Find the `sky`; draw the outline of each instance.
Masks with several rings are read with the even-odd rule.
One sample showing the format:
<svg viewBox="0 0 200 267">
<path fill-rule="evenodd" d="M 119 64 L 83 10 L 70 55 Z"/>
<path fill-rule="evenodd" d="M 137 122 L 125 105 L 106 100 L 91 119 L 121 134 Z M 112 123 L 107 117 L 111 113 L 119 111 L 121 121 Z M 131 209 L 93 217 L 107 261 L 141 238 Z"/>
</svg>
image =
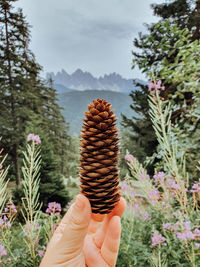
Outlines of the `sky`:
<svg viewBox="0 0 200 267">
<path fill-rule="evenodd" d="M 31 31 L 31 40 L 30 49 L 34 52 L 37 61 L 43 68 L 42 77 L 47 72 L 52 72 L 56 73 L 62 69 L 66 71 L 70 74 L 79 68 L 92 74 L 97 77 L 115 72 L 120 74 L 125 78 L 145 78 L 138 69 L 131 70 L 132 60 L 132 50 L 135 50 L 133 43 L 134 38 L 138 36 L 138 32 L 145 32 L 144 23 L 152 23 L 158 21 L 157 17 L 153 16 L 153 12 L 149 6 L 153 3 L 161 3 L 165 0 L 18 0 L 14 6 L 22 8 L 28 22 L 32 26 Z"/>
</svg>

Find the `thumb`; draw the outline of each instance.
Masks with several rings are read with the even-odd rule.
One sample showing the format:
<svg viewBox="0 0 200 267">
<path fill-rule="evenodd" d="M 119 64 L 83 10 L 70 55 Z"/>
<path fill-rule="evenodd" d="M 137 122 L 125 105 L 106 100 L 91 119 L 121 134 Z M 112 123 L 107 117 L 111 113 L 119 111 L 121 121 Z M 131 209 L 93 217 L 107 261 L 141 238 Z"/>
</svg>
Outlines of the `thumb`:
<svg viewBox="0 0 200 267">
<path fill-rule="evenodd" d="M 75 251 L 80 252 L 83 246 L 84 239 L 87 233 L 89 224 L 90 223 L 91 213 L 91 208 L 89 200 L 84 196 L 80 194 L 76 197 L 76 200 L 75 202 L 71 207 L 68 213 L 66 226 L 65 227 L 63 231 L 63 234 L 61 239 L 60 242 L 65 248 L 65 253 L 74 253 Z"/>
</svg>

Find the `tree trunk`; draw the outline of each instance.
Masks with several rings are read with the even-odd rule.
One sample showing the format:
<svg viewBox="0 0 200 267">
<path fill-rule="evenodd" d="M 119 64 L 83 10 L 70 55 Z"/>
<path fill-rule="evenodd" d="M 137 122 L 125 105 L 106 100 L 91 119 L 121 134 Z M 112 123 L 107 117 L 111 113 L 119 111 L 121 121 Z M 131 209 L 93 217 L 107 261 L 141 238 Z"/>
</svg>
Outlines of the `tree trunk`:
<svg viewBox="0 0 200 267">
<path fill-rule="evenodd" d="M 5 18 L 5 23 L 6 41 L 6 54 L 8 66 L 8 78 L 10 90 L 10 103 L 11 107 L 12 123 L 13 135 L 16 134 L 17 134 L 17 121 L 15 108 L 14 101 L 14 92 L 12 74 L 12 70 L 11 66 L 10 53 L 9 49 L 10 47 L 8 29 L 8 20 L 7 11 L 5 7 L 5 14 L 4 12 Z M 13 158 L 15 170 L 16 185 L 19 185 L 20 181 L 19 165 L 18 150 L 18 145 L 15 138 L 14 137 L 13 152 Z"/>
</svg>

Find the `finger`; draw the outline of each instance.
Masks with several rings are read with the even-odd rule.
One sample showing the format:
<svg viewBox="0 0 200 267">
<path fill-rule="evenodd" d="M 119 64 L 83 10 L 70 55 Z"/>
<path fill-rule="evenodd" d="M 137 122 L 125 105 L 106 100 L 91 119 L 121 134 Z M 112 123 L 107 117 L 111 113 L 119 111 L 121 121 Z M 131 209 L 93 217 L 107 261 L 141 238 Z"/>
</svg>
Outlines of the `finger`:
<svg viewBox="0 0 200 267">
<path fill-rule="evenodd" d="M 103 223 L 96 232 L 93 238 L 94 241 L 97 247 L 100 248 L 102 246 L 105 236 L 110 219 L 114 216 L 117 216 L 122 217 L 123 214 L 125 210 L 126 206 L 126 202 L 124 198 L 120 198 L 120 200 L 115 207 L 112 212 L 107 215 L 103 222 Z"/>
<path fill-rule="evenodd" d="M 114 216 L 119 216 L 121 218 L 126 208 L 126 201 L 122 196 L 119 201 L 116 205 L 114 209 L 108 214 L 108 217 L 112 218 Z"/>
<path fill-rule="evenodd" d="M 83 195 L 79 194 L 76 199 L 76 202 L 73 204 L 71 209 L 67 217 L 67 222 L 63 233 L 62 240 L 65 244 L 66 248 L 68 245 L 74 247 L 81 247 L 88 229 L 89 224 L 91 216 L 91 207 L 88 199 Z"/>
<path fill-rule="evenodd" d="M 114 267 L 116 262 L 119 248 L 120 240 L 121 226 L 120 217 L 118 216 L 113 216 L 110 221 L 108 227 L 106 234 L 105 239 L 102 246 L 101 250 L 101 254 L 105 261 L 110 266 Z"/>
<path fill-rule="evenodd" d="M 88 233 L 96 233 L 96 232 L 99 228 L 104 220 L 106 216 L 105 214 L 96 214 L 92 213 L 90 224 L 88 229 Z"/>
</svg>

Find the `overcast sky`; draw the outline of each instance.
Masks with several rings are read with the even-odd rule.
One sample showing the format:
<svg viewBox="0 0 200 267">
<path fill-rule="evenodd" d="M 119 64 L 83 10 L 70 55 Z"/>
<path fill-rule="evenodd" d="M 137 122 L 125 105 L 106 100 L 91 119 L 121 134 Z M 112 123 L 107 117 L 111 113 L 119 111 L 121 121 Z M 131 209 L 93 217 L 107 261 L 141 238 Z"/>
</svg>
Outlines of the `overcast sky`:
<svg viewBox="0 0 200 267">
<path fill-rule="evenodd" d="M 16 6 L 22 7 L 29 23 L 32 25 L 31 34 L 31 48 L 35 55 L 38 63 L 43 66 L 45 72 L 56 72 L 64 69 L 70 74 L 78 68 L 90 72 L 97 77 L 114 72 L 121 74 L 124 78 L 144 78 L 138 70 L 131 70 L 131 62 L 132 58 L 131 51 L 135 49 L 132 45 L 133 38 L 137 36 L 139 31 L 145 32 L 144 23 L 150 23 L 155 22 L 159 19 L 153 16 L 150 4 L 155 3 L 161 3 L 165 0 L 19 0 L 16 4 Z"/>
</svg>

